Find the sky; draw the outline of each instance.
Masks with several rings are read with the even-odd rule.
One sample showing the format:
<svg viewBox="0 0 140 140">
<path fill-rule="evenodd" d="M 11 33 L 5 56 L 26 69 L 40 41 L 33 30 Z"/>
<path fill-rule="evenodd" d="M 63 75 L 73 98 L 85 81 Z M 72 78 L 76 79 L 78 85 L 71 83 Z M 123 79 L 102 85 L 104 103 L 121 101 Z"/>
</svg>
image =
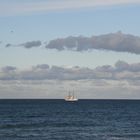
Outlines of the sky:
<svg viewBox="0 0 140 140">
<path fill-rule="evenodd" d="M 80 98 L 99 99 L 140 99 L 140 32 L 139 28 L 140 22 L 139 16 L 140 10 L 140 0 L 70 0 L 4 0 L 0 0 L 0 98 L 64 98 L 67 94 L 69 90 L 75 90 L 75 94 Z"/>
</svg>

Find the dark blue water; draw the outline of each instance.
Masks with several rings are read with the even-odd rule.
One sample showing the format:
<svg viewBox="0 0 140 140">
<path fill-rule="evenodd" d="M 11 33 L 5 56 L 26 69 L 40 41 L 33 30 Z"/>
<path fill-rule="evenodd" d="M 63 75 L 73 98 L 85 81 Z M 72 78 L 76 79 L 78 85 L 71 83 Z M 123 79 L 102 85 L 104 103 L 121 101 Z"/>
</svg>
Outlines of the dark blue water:
<svg viewBox="0 0 140 140">
<path fill-rule="evenodd" d="M 69 103 L 62 100 L 0 100 L 0 140 L 20 140 L 24 139 L 27 140 L 44 140 L 48 139 L 55 140 L 113 140 L 140 140 L 140 101 L 136 100 L 80 100 L 75 103 Z"/>
</svg>

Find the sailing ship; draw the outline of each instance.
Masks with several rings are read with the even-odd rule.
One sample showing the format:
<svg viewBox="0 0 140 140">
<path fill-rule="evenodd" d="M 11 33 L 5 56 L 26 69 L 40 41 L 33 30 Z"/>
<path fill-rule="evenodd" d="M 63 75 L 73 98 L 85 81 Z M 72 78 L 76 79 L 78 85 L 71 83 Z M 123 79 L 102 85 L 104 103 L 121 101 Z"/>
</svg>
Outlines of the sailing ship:
<svg viewBox="0 0 140 140">
<path fill-rule="evenodd" d="M 75 102 L 79 100 L 74 96 L 74 90 L 72 94 L 69 90 L 69 92 L 68 96 L 65 97 L 65 101 L 71 102 Z"/>
</svg>

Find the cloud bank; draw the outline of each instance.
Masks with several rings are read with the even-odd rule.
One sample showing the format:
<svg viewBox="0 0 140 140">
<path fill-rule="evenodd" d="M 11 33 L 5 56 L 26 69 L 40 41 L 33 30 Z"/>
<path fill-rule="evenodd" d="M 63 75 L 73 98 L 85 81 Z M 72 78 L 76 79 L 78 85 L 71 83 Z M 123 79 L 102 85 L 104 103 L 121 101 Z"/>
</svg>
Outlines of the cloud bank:
<svg viewBox="0 0 140 140">
<path fill-rule="evenodd" d="M 45 64 L 34 66 L 31 68 L 27 70 L 18 70 L 18 68 L 10 66 L 8 66 L 1 68 L 0 76 L 0 80 L 63 80 L 95 80 L 93 79 L 117 80 L 140 80 L 140 63 L 130 64 L 127 63 L 123 61 L 119 61 L 117 62 L 116 62 L 115 66 L 107 65 L 97 67 L 94 69 L 92 69 L 84 67 L 79 67 L 77 66 L 69 68 L 65 67 L 55 66 L 50 67 L 49 65 Z"/>
<path fill-rule="evenodd" d="M 0 97 L 3 98 L 59 98 L 63 98 L 66 96 L 69 89 L 76 89 L 76 95 L 80 98 L 92 98 L 97 99 L 95 98 L 108 99 L 140 99 L 139 90 L 140 92 L 140 63 L 129 64 L 123 61 L 118 61 L 114 66 L 108 65 L 99 66 L 94 69 L 87 68 L 75 66 L 75 67 L 50 66 L 46 64 L 37 65 L 27 69 L 21 70 L 17 68 L 12 66 L 8 66 L 0 68 Z"/>
<path fill-rule="evenodd" d="M 23 1 L 23 2 L 12 1 L 12 4 L 9 0 L 8 4 L 7 2 L 1 2 L 0 7 L 0 15 L 3 16 L 12 15 L 16 15 L 31 14 L 41 12 L 58 11 L 62 10 L 77 9 L 92 7 L 106 6 L 128 4 L 136 4 L 140 3 L 140 1 L 138 0 L 116 0 L 118 1 L 112 0 L 78 0 L 69 0 L 71 1 L 61 0 L 54 1 L 50 0 L 46 1 L 44 0 L 37 2 L 28 1 L 28 2 Z"/>
<path fill-rule="evenodd" d="M 77 37 L 73 36 L 69 36 L 65 38 L 59 38 L 52 40 L 49 41 L 47 45 L 46 43 L 39 41 L 41 40 L 34 41 L 30 41 L 26 42 L 16 45 L 14 45 L 10 43 L 6 44 L 5 47 L 23 47 L 29 49 L 29 48 L 38 47 L 44 47 L 42 44 L 46 44 L 45 47 L 46 49 L 55 49 L 59 51 L 67 50 L 81 52 L 85 51 L 100 50 L 108 51 L 123 52 L 138 54 L 140 54 L 140 37 L 129 34 L 125 34 L 120 31 L 117 31 L 119 32 L 106 34 L 101 35 L 88 37 L 80 36 Z"/>
<path fill-rule="evenodd" d="M 50 41 L 46 46 L 47 49 L 55 49 L 60 51 L 63 50 L 83 51 L 94 50 L 92 49 L 103 50 L 109 50 L 119 52 L 127 52 L 131 53 L 140 54 L 140 37 L 128 34 L 124 34 L 120 31 L 116 33 L 111 33 L 97 36 L 87 37 L 82 36 L 76 37 L 70 36 L 65 38 L 61 38 L 55 39 Z"/>
</svg>

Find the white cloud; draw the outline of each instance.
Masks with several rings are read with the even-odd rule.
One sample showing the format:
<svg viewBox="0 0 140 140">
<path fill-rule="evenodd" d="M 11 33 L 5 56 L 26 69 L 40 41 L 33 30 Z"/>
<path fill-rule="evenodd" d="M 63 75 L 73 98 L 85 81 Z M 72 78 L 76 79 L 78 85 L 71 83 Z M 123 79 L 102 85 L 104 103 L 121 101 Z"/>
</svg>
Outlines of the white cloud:
<svg viewBox="0 0 140 140">
<path fill-rule="evenodd" d="M 80 51 L 84 51 L 96 49 L 101 50 L 110 50 L 118 52 L 127 52 L 131 53 L 140 54 L 140 37 L 128 34 L 125 34 L 120 31 L 119 32 L 106 34 L 97 36 L 86 37 L 82 36 L 75 37 L 71 36 L 69 36 L 65 38 L 58 38 L 50 41 L 46 46 L 46 48 L 52 49 L 56 49 L 60 51 L 67 49 L 68 50 Z"/>
<path fill-rule="evenodd" d="M 86 8 L 90 7 L 107 6 L 116 5 L 129 4 L 133 4 L 140 3 L 140 0 L 116 0 L 118 1 L 112 0 L 56 0 L 47 0 L 49 1 L 32 2 L 14 2 L 12 1 L 8 3 L 1 2 L 0 7 L 0 14 L 1 16 L 12 15 L 28 14 L 40 12 L 56 11 L 61 10 L 73 9 Z"/>
<path fill-rule="evenodd" d="M 118 98 L 124 99 L 122 98 L 131 99 L 140 99 L 139 90 L 140 92 L 140 81 L 130 81 L 131 82 L 124 80 L 102 80 L 95 79 L 93 80 L 81 80 L 77 81 L 73 80 L 69 81 L 70 80 L 65 81 L 53 80 L 45 80 L 41 81 L 39 80 L 35 81 L 29 80 L 30 81 L 25 80 L 17 81 L 19 80 L 5 81 L 1 81 L 0 79 L 0 98 L 42 98 L 46 99 L 51 98 L 59 98 L 63 99 L 68 93 L 68 90 L 72 89 L 73 90 L 74 88 L 75 94 L 78 98 L 101 99 L 120 99 Z"/>
</svg>

